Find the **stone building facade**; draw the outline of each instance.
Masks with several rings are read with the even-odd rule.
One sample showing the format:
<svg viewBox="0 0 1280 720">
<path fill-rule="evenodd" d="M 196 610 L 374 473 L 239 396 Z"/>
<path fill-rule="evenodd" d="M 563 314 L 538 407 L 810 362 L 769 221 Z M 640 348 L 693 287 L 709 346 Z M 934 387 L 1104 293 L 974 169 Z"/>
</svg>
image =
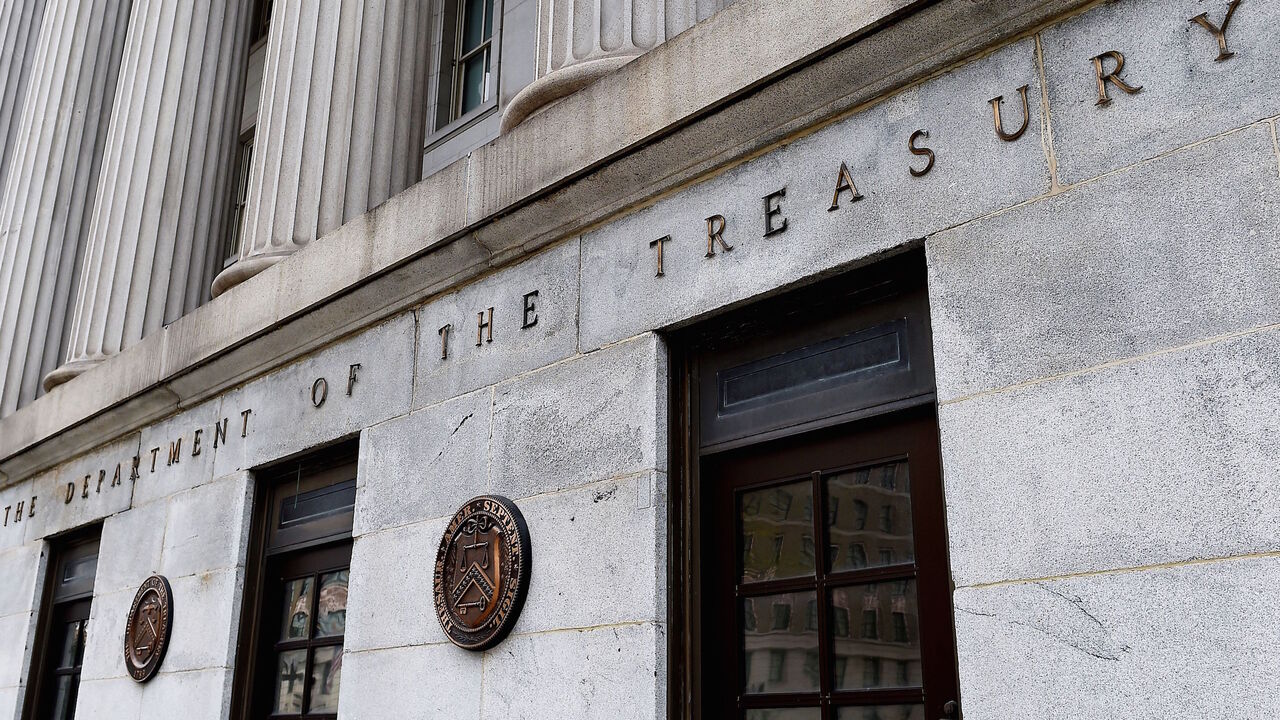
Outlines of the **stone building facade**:
<svg viewBox="0 0 1280 720">
<path fill-rule="evenodd" d="M 806 0 L 414 1 L 0 0 L 0 718 L 746 718 L 757 720 L 1272 717 L 1278 708 L 1280 429 L 1280 85 L 1279 4 L 1260 0 L 852 0 L 834 7 Z M 529 585 L 506 638 L 479 652 L 454 645 L 438 618 L 437 553 L 458 509 L 478 495 L 510 498 L 529 528 Z M 139 615 L 139 587 L 158 574 L 171 596 L 161 615 Z M 155 656 L 154 676 L 140 683 L 130 663 Z M 140 640 L 141 618 L 169 629 Z"/>
</svg>

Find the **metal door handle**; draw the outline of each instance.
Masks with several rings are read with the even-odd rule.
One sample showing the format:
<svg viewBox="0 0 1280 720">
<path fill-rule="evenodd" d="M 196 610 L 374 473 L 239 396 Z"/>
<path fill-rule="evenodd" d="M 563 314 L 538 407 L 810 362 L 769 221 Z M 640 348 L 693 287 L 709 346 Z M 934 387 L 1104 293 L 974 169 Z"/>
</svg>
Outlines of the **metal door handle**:
<svg viewBox="0 0 1280 720">
<path fill-rule="evenodd" d="M 943 707 L 943 717 L 939 720 L 961 720 L 958 701 L 951 700 L 945 703 Z"/>
</svg>

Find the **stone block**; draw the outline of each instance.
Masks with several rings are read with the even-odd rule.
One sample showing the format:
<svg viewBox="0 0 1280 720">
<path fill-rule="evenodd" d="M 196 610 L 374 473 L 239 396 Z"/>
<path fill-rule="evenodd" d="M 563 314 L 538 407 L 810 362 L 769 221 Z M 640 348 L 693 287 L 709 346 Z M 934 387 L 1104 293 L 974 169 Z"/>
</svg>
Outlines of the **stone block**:
<svg viewBox="0 0 1280 720">
<path fill-rule="evenodd" d="M 392 647 L 448 643 L 435 616 L 433 596 L 434 562 L 441 538 L 450 518 L 444 518 L 362 535 L 354 541 L 349 585 L 348 622 L 345 642 L 348 649 L 359 651 Z"/>
<path fill-rule="evenodd" d="M 430 302 L 418 309 L 419 333 L 414 405 L 418 407 L 462 394 L 573 355 L 577 348 L 579 243 L 575 238 Z M 485 328 L 480 338 L 480 315 L 489 324 L 489 308 L 493 308 L 491 328 Z M 441 329 L 447 325 L 447 358 L 443 358 Z M 526 302 L 531 303 L 534 310 L 526 315 Z M 526 301 L 526 293 L 538 293 Z"/>
<path fill-rule="evenodd" d="M 133 508 L 108 518 L 104 521 L 100 538 L 98 566 L 94 585 L 96 593 L 100 595 L 123 590 L 134 592 L 146 578 L 160 570 L 162 562 L 162 553 L 168 521 L 168 502 L 160 501 Z"/>
<path fill-rule="evenodd" d="M 467 499 L 488 491 L 488 442 L 490 434 L 491 391 L 487 388 L 462 397 L 429 407 L 366 429 L 361 436 L 354 534 L 358 535 L 453 514 Z"/>
<path fill-rule="evenodd" d="M 230 667 L 234 664 L 234 647 L 237 640 L 243 590 L 243 578 L 241 570 L 232 569 L 204 573 L 170 579 L 174 597 L 173 630 L 170 647 L 162 667 L 163 672 L 178 674 L 193 670 Z M 207 694 L 200 696 L 207 699 L 214 696 Z"/>
<path fill-rule="evenodd" d="M 1205 12 L 1213 25 L 1222 26 L 1228 7 L 1228 0 L 1127 0 L 1099 4 L 1089 11 L 1044 30 L 1041 34 L 1059 181 L 1066 185 L 1078 182 L 1280 113 L 1280 89 L 1274 81 L 1274 69 L 1280 62 L 1280 47 L 1275 42 L 1275 28 L 1280 22 L 1280 6 L 1271 2 L 1242 2 L 1227 28 L 1228 46 L 1235 56 L 1218 63 L 1219 45 L 1211 32 L 1189 20 Z M 1096 72 L 1091 58 L 1110 51 L 1122 52 L 1126 62 L 1120 78 L 1142 90 L 1131 96 L 1109 84 L 1110 103 L 1099 107 Z M 1115 64 L 1108 58 L 1104 67 L 1109 71 Z"/>
<path fill-rule="evenodd" d="M 32 631 L 34 623 L 31 613 L 20 613 L 0 617 L 0 637 L 6 638 L 5 651 L 0 654 L 0 687 L 14 687 L 25 684 L 32 643 Z"/>
<path fill-rule="evenodd" d="M 248 473 L 240 472 L 206 485 L 173 496 L 169 499 L 168 517 L 164 532 L 164 542 L 161 571 L 171 579 L 218 570 L 243 566 L 247 549 L 254 483 Z M 138 535 L 155 531 L 141 528 Z"/>
<path fill-rule="evenodd" d="M 37 510 L 26 529 L 26 537 L 29 541 L 81 527 L 127 509 L 131 504 L 133 485 L 130 479 L 133 458 L 138 455 L 139 433 L 135 433 L 114 441 L 58 466 L 55 472 L 42 474 L 33 479 L 32 494 L 39 497 Z"/>
<path fill-rule="evenodd" d="M 412 387 L 415 322 L 411 314 L 404 314 L 326 347 L 305 358 L 223 396 L 222 416 L 229 418 L 228 442 L 215 455 L 215 478 L 255 467 L 319 445 L 352 435 L 363 428 L 408 412 Z M 358 364 L 356 379 L 347 396 L 352 365 Z M 327 397 L 323 394 L 319 379 L 327 383 Z M 245 430 L 243 411 L 250 410 Z M 325 399 L 318 408 L 313 400 Z"/>
<path fill-rule="evenodd" d="M 939 399 L 945 401 L 1041 377 L 1047 377 L 1280 321 L 1280 247 L 1269 228 L 1280 226 L 1280 191 L 1270 133 L 1260 126 L 1168 156 L 1072 190 L 936 235 L 928 241 L 929 283 Z"/>
<path fill-rule="evenodd" d="M 26 538 L 28 528 L 36 524 L 31 509 L 32 496 L 36 497 L 36 513 L 44 510 L 44 503 L 36 496 L 34 479 L 16 483 L 0 490 L 0 549 L 8 549 L 22 546 Z M 41 487 L 52 486 L 54 473 L 50 472 L 36 477 L 43 480 L 46 476 L 50 479 L 41 483 Z M 16 511 L 21 502 L 23 510 L 20 516 Z"/>
<path fill-rule="evenodd" d="M 340 698 L 339 717 L 350 720 L 431 720 L 448 717 L 452 720 L 477 720 L 481 718 L 481 690 L 484 686 L 482 671 L 483 654 L 466 651 L 447 644 L 355 652 L 348 650 L 343 657 L 344 668 Z"/>
<path fill-rule="evenodd" d="M 531 531 L 533 562 L 529 595 L 514 632 L 523 633 L 665 619 L 666 566 L 665 549 L 666 516 L 664 507 L 656 507 L 652 501 L 653 472 L 604 482 L 570 490 L 532 497 L 518 503 Z"/>
<path fill-rule="evenodd" d="M 133 505 L 137 506 L 211 481 L 214 477 L 214 459 L 219 448 L 215 444 L 224 444 L 215 428 L 223 418 L 227 419 L 226 433 L 228 442 L 240 440 L 230 432 L 240 419 L 237 412 L 229 415 L 222 415 L 222 403 L 220 399 L 214 399 L 148 426 L 140 431 L 140 476 L 134 487 Z"/>
<path fill-rule="evenodd" d="M 137 586 L 112 592 L 101 592 L 96 589 L 91 607 L 82 668 L 82 679 L 87 681 L 115 678 L 129 678 L 124 664 L 123 649 L 127 616 L 137 590 Z M 185 611 L 175 600 L 174 607 L 174 617 Z M 167 656 L 162 667 L 167 667 Z"/>
<path fill-rule="evenodd" d="M 119 718 L 130 720 L 137 718 L 142 699 L 146 686 L 135 682 L 131 678 L 123 677 L 105 679 L 99 678 L 89 678 L 82 675 L 77 704 L 76 717 L 82 720 L 114 719 Z"/>
<path fill-rule="evenodd" d="M 1280 657 L 1275 652 L 1274 618 L 1280 610 L 1280 558 L 1234 560 L 1031 583 L 960 589 L 955 594 L 960 680 L 966 720 L 1117 718 L 1151 720 L 1184 717 L 1211 720 L 1272 717 L 1280 701 L 1273 679 L 1280 673 Z"/>
<path fill-rule="evenodd" d="M 1280 456 L 1280 330 L 1270 330 L 941 406 L 940 421 L 952 568 L 957 586 L 1280 550 L 1280 489 L 1273 480 Z"/>
<path fill-rule="evenodd" d="M 492 492 L 516 499 L 651 469 L 666 470 L 666 348 L 655 334 L 648 335 L 591 353 L 496 386 L 490 455 Z"/>
<path fill-rule="evenodd" d="M 19 720 L 21 716 L 22 705 L 22 701 L 26 688 L 19 686 L 14 687 L 0 687 L 0 718 L 7 720 Z"/>
<path fill-rule="evenodd" d="M 666 640 L 661 626 L 650 623 L 514 636 L 486 656 L 483 706 L 486 716 L 509 718 L 513 720 L 645 720 L 666 716 L 665 665 Z"/>
<path fill-rule="evenodd" d="M 37 605 L 39 589 L 44 576 L 44 549 L 42 543 L 36 542 L 0 551 L 0 616 L 31 613 Z"/>
<path fill-rule="evenodd" d="M 938 231 L 1045 193 L 1049 188 L 1048 160 L 1042 145 L 1038 78 L 1034 40 L 1023 40 L 892 97 L 583 236 L 581 348 L 587 350 L 652 329 L 683 322 L 797 282 L 853 265 Z M 1002 142 L 996 135 L 989 99 L 1004 95 L 1006 131 L 1016 130 L 1022 118 L 1017 88 L 1029 84 L 1030 118 L 1027 133 L 1015 142 Z M 777 202 L 787 222 L 787 231 L 764 238 L 764 196 L 784 188 L 787 194 Z M 930 133 L 916 145 L 934 150 L 937 164 L 924 177 L 914 177 L 909 170 L 924 168 L 927 158 L 911 154 L 906 143 L 918 129 Z M 715 257 L 706 257 L 708 217 L 724 216 L 723 238 L 733 251 L 717 246 Z M 843 162 L 863 199 L 854 202 L 852 191 L 842 191 L 838 210 L 830 210 Z M 657 252 L 649 243 L 669 235 L 672 239 L 663 246 L 663 277 L 657 277 Z"/>
<path fill-rule="evenodd" d="M 197 672 L 161 672 L 145 685 L 139 709 L 138 720 L 173 720 L 176 716 L 186 720 L 222 720 L 227 717 L 230 710 L 232 673 L 230 669 L 210 669 Z"/>
</svg>

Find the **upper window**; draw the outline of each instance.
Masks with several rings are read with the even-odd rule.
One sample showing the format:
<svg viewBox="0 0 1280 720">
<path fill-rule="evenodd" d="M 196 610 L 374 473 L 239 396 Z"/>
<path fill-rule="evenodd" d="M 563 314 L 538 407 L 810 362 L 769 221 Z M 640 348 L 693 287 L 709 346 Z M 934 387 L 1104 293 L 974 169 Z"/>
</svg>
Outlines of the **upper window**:
<svg viewBox="0 0 1280 720">
<path fill-rule="evenodd" d="M 494 38 L 495 24 L 495 0 L 446 0 L 443 10 L 443 28 L 440 64 L 440 79 L 437 93 L 436 128 L 440 129 L 481 109 L 491 105 L 496 96 L 496 63 Z"/>
</svg>

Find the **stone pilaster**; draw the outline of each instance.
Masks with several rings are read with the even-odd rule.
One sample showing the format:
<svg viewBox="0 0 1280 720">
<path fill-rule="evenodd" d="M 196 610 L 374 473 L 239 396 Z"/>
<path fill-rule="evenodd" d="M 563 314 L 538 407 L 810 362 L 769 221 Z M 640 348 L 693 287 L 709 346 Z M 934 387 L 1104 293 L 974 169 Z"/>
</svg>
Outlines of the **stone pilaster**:
<svg viewBox="0 0 1280 720">
<path fill-rule="evenodd" d="M 114 108 L 83 272 L 80 277 L 69 352 L 65 364 L 45 378 L 46 388 L 64 382 L 198 306 L 204 298 L 204 285 L 212 274 L 216 243 L 226 229 L 231 170 L 236 148 L 249 29 L 247 3 L 221 0 L 134 0 L 117 100 Z"/>
<path fill-rule="evenodd" d="M 393 0 L 344 0 L 329 3 L 276 2 L 273 8 L 240 260 L 214 279 L 213 294 L 218 294 L 265 269 L 419 180 L 424 132 L 428 3 Z"/>
<path fill-rule="evenodd" d="M 45 0 L 0 0 L 0 191 L 4 188 L 9 159 L 13 152 L 30 70 L 33 59 L 45 6 Z"/>
<path fill-rule="evenodd" d="M 502 131 L 506 132 L 545 106 L 594 82 L 730 4 L 733 0 L 568 0 L 564 2 L 544 3 L 539 19 L 538 38 L 537 79 L 514 97 L 503 112 Z"/>
<path fill-rule="evenodd" d="M 68 343 L 70 305 L 92 212 L 125 38 L 130 2 L 126 0 L 47 0 L 33 52 L 21 108 L 3 140 L 8 151 L 9 179 L 0 201 L 0 415 L 33 401 L 40 391 L 40 378 L 60 363 Z M 22 3 L 3 0 L 5 11 L 15 12 Z"/>
</svg>

